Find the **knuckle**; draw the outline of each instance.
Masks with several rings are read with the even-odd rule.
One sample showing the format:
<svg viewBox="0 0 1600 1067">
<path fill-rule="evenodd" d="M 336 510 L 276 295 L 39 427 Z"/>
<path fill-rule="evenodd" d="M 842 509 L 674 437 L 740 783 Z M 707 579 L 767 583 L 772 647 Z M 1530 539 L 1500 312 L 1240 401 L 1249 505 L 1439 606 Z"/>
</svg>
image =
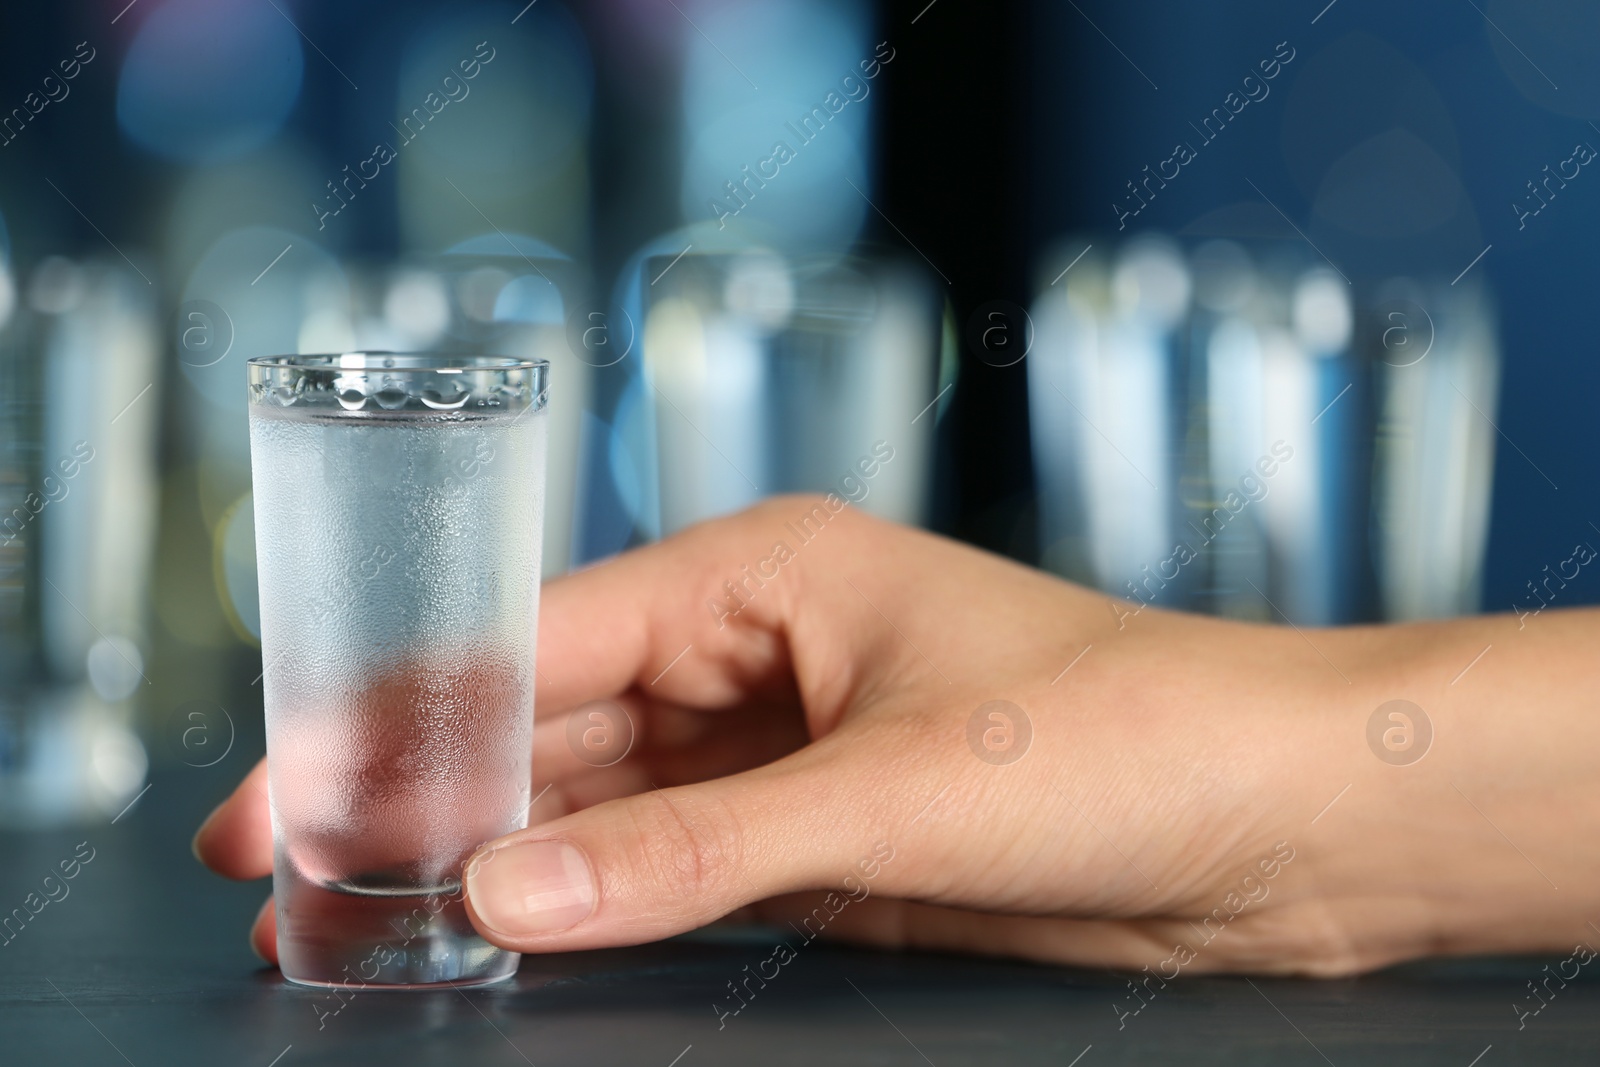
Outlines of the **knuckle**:
<svg viewBox="0 0 1600 1067">
<path fill-rule="evenodd" d="M 1261 914 L 1246 928 L 1250 936 L 1243 946 L 1242 958 L 1251 961 L 1266 959 L 1289 961 L 1286 971 L 1320 979 L 1345 978 L 1360 974 L 1393 959 L 1379 957 L 1364 949 L 1354 936 L 1347 920 L 1336 908 L 1323 901 L 1301 901 Z"/>
<path fill-rule="evenodd" d="M 641 874 L 656 884 L 674 888 L 682 896 L 693 898 L 726 894 L 737 877 L 742 835 L 728 808 L 719 802 L 698 801 L 688 805 L 658 790 L 641 798 L 632 815 L 640 842 Z"/>
</svg>

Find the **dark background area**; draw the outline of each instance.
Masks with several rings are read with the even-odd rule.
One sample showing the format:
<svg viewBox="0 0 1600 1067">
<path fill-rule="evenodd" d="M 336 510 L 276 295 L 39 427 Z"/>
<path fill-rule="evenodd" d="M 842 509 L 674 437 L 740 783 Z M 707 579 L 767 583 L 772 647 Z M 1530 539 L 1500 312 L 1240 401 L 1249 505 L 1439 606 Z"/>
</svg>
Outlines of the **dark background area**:
<svg viewBox="0 0 1600 1067">
<path fill-rule="evenodd" d="M 1361 279 L 1422 270 L 1450 277 L 1492 244 L 1477 267 L 1496 293 L 1504 364 L 1484 607 L 1506 609 L 1544 565 L 1565 557 L 1594 517 L 1585 476 L 1600 455 L 1589 405 L 1598 380 L 1591 340 L 1593 240 L 1600 202 L 1582 175 L 1522 231 L 1509 204 L 1579 140 L 1600 141 L 1588 117 L 1600 113 L 1600 84 L 1591 61 L 1600 36 L 1593 7 L 1568 2 L 1390 5 L 1341 0 L 1317 17 L 1317 3 L 966 4 L 887 3 L 875 12 L 876 34 L 898 50 L 883 79 L 875 140 L 881 208 L 900 233 L 871 215 L 867 232 L 889 243 L 908 238 L 947 276 L 958 322 L 991 299 L 1027 305 L 1039 252 L 1067 234 L 1115 233 L 1113 202 L 1143 166 L 1168 156 L 1171 142 L 1285 40 L 1297 55 L 1264 101 L 1255 104 L 1129 227 L 1201 233 L 1219 211 L 1262 208 L 1251 181 L 1347 273 Z M 136 147 L 118 129 L 115 101 L 120 52 L 157 3 L 141 0 L 110 26 L 121 2 L 10 7 L 0 18 L 0 101 L 16 106 L 80 40 L 97 50 L 64 102 L 51 106 L 0 154 L 0 205 L 17 265 L 55 252 L 102 252 L 105 237 L 131 251 L 159 246 L 180 167 Z M 637 44 L 640 34 L 660 31 L 659 16 L 625 4 L 573 4 L 572 13 L 588 39 L 596 70 L 592 138 L 592 259 L 600 279 L 675 218 L 671 84 L 675 72 Z M 967 353 L 942 447 L 938 524 L 967 539 L 1028 559 L 1035 551 L 1024 370 L 992 367 Z M 352 95 L 331 65 L 308 48 L 303 86 L 288 123 L 335 173 L 386 87 L 377 59 L 430 17 L 431 5 L 401 2 L 303 6 L 286 11 L 363 89 Z M 1406 218 L 1436 206 L 1439 193 L 1398 158 L 1364 190 L 1372 224 L 1359 233 L 1316 212 L 1316 180 L 1350 145 L 1394 125 L 1412 130 L 1448 164 L 1461 196 L 1442 223 L 1419 229 Z M 390 182 L 338 237 L 346 252 L 383 257 L 397 250 L 381 198 L 395 193 Z M 1600 589 L 1577 581 L 1568 602 L 1594 602 Z M 49 187 L 53 181 L 94 225 Z M 305 225 L 298 204 L 285 217 Z"/>
</svg>

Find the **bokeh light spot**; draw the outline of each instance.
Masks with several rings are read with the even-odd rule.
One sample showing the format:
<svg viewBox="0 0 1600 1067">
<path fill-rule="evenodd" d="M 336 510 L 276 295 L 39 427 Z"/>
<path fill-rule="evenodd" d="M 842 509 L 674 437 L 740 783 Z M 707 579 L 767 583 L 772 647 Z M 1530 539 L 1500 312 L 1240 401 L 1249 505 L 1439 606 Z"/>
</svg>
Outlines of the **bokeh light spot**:
<svg viewBox="0 0 1600 1067">
<path fill-rule="evenodd" d="M 120 73 L 117 97 L 117 117 L 125 133 L 138 144 L 160 155 L 186 162 L 216 162 L 255 149 L 277 133 L 297 99 L 302 81 L 304 61 L 300 40 L 293 27 L 271 5 L 235 0 L 173 0 L 149 13 L 129 48 Z"/>
</svg>

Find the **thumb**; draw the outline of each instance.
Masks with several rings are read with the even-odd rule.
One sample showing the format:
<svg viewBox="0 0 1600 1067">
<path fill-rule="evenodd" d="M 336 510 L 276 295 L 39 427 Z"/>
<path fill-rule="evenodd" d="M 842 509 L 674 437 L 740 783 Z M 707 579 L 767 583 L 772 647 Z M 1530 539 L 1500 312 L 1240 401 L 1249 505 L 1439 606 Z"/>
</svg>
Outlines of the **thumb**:
<svg viewBox="0 0 1600 1067">
<path fill-rule="evenodd" d="M 770 765 L 727 778 L 613 800 L 489 843 L 466 865 L 466 894 L 472 922 L 489 941 L 512 950 L 534 952 L 621 946 L 657 940 L 700 927 L 752 902 L 783 893 L 831 885 L 870 832 L 858 796 L 848 802 L 846 789 L 831 787 L 846 776 L 817 762 L 814 747 Z"/>
</svg>

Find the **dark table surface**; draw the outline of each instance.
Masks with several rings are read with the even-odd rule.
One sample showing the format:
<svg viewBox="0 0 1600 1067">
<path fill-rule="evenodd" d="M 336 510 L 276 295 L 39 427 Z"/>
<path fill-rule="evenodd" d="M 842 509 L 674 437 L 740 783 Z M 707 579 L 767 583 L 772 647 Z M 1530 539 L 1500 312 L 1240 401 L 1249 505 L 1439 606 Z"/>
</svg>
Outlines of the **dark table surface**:
<svg viewBox="0 0 1600 1067">
<path fill-rule="evenodd" d="M 156 771 L 149 791 L 113 825 L 0 835 L 0 912 L 20 906 L 82 841 L 95 851 L 62 898 L 43 907 L 0 951 L 0 1065 L 213 1065 L 386 1064 L 690 1067 L 719 1064 L 1079 1065 L 1138 1063 L 1475 1065 L 1591 1063 L 1600 1051 L 1600 999 L 1593 965 L 1520 1025 L 1514 1005 L 1530 1005 L 1528 986 L 1563 957 L 1418 964 L 1350 981 L 1182 978 L 1119 1024 L 1117 1005 L 1129 1008 L 1127 975 L 943 956 L 892 954 L 809 945 L 737 1015 L 719 1021 L 716 1004 L 727 1005 L 727 983 L 768 955 L 774 935 L 703 936 L 633 949 L 525 958 L 515 980 L 479 990 L 356 993 L 333 1015 L 328 992 L 291 986 L 250 954 L 243 935 L 268 886 L 226 884 L 202 871 L 189 852 L 189 834 L 236 778 L 239 769 Z"/>
</svg>

